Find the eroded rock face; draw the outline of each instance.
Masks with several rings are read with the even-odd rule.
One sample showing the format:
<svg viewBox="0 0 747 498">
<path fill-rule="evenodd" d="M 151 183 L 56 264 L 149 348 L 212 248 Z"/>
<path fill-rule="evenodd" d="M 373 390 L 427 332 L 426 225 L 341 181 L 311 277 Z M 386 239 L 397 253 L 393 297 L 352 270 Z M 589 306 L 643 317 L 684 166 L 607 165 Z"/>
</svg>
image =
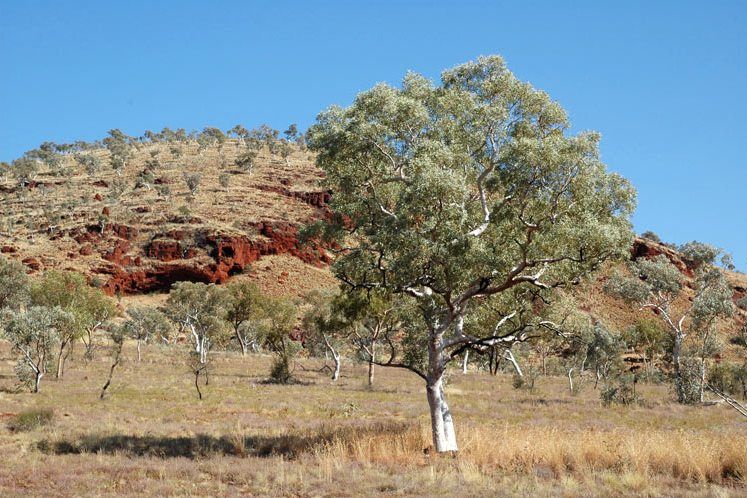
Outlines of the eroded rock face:
<svg viewBox="0 0 747 498">
<path fill-rule="evenodd" d="M 674 266 L 678 268 L 681 273 L 691 278 L 694 276 L 695 267 L 681 257 L 680 253 L 674 249 L 659 243 L 644 238 L 636 237 L 633 242 L 631 250 L 631 259 L 635 260 L 639 258 L 644 258 L 648 259 L 653 258 L 659 255 L 664 255 Z"/>
<path fill-rule="evenodd" d="M 109 276 L 109 280 L 103 287 L 108 293 L 139 293 L 168 289 L 173 283 L 184 280 L 208 283 L 223 283 L 232 275 L 243 272 L 247 267 L 263 256 L 287 254 L 298 258 L 306 263 L 321 266 L 331 263 L 323 245 L 314 241 L 302 245 L 298 238 L 298 227 L 290 223 L 278 222 L 261 222 L 253 225 L 259 236 L 218 233 L 204 233 L 199 231 L 189 234 L 184 230 L 175 231 L 159 234 L 145 248 L 146 261 L 143 267 L 129 255 L 125 254 L 128 242 L 123 240 L 114 244 L 114 248 L 107 251 L 104 258 L 111 263 L 97 268 L 93 272 Z"/>
<path fill-rule="evenodd" d="M 122 225 L 109 225 L 100 233 L 100 227 L 90 226 L 69 234 L 71 238 L 81 245 L 80 254 L 85 255 L 91 254 L 95 246 L 105 263 L 92 269 L 92 273 L 108 277 L 102 288 L 109 294 L 134 294 L 169 289 L 173 283 L 183 280 L 208 283 L 224 283 L 232 275 L 243 272 L 246 268 L 263 256 L 287 254 L 298 258 L 306 263 L 318 266 L 328 265 L 331 261 L 322 243 L 313 241 L 303 244 L 299 241 L 299 227 L 291 223 L 267 221 L 246 225 L 256 230 L 256 235 L 224 233 L 202 228 L 186 227 L 156 234 L 142 247 L 137 245 L 138 230 Z"/>
</svg>

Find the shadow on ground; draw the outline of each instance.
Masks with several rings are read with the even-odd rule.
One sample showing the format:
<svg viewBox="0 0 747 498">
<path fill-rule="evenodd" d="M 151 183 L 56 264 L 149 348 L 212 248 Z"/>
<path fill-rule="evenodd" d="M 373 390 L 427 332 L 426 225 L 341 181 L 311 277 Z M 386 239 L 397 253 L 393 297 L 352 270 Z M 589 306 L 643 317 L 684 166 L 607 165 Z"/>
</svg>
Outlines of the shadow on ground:
<svg viewBox="0 0 747 498">
<path fill-rule="evenodd" d="M 364 426 L 324 429 L 308 434 L 294 434 L 275 436 L 226 436 L 218 437 L 202 434 L 190 437 L 111 435 L 87 435 L 72 439 L 62 439 L 54 441 L 46 439 L 37 442 L 37 449 L 44 453 L 60 455 L 89 453 L 100 454 L 112 454 L 143 457 L 175 458 L 180 457 L 193 459 L 219 455 L 263 457 L 280 456 L 291 459 L 323 447 L 336 440 L 351 441 L 368 436 L 385 434 L 390 435 L 401 434 L 413 429 L 411 425 L 400 423 L 383 423 Z"/>
</svg>

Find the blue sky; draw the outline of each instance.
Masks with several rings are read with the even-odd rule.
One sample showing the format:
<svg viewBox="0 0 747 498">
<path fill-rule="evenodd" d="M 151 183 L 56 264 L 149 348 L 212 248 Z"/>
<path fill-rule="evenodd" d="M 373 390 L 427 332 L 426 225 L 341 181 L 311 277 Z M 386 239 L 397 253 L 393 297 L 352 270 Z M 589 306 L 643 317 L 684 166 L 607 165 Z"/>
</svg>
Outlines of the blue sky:
<svg viewBox="0 0 747 498">
<path fill-rule="evenodd" d="M 134 134 L 164 126 L 197 129 L 210 125 L 226 129 L 237 123 L 253 126 L 264 122 L 280 129 L 295 121 L 305 129 L 319 111 L 333 103 L 348 104 L 356 93 L 382 81 L 397 83 L 408 69 L 436 78 L 441 70 L 484 54 L 501 53 L 517 76 L 550 93 L 568 110 L 575 130 L 596 129 L 603 134 L 602 153 L 610 168 L 630 178 L 639 191 L 639 207 L 634 219 L 636 230 L 655 230 L 664 240 L 679 243 L 694 239 L 711 242 L 732 252 L 741 271 L 747 270 L 747 165 L 745 160 L 747 101 L 747 2 L 631 1 L 627 2 L 541 1 L 512 2 L 338 1 L 68 1 L 0 0 L 0 160 L 9 160 L 47 140 L 59 142 L 100 138 L 112 127 Z"/>
</svg>

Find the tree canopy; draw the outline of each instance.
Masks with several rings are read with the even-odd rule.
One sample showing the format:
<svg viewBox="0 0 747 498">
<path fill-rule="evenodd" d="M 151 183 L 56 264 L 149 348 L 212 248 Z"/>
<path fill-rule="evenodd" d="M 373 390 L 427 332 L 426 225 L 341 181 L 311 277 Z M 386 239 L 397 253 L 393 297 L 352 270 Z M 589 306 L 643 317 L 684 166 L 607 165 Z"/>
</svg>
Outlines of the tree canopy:
<svg viewBox="0 0 747 498">
<path fill-rule="evenodd" d="M 407 73 L 400 89 L 383 83 L 358 95 L 350 108 L 333 107 L 319 115 L 309 134 L 310 147 L 318 152 L 318 164 L 326 173 L 327 186 L 335 193 L 332 204 L 336 216 L 324 232 L 342 243 L 343 251 L 333 267 L 336 274 L 348 288 L 370 289 L 379 288 L 414 299 L 422 318 L 423 348 L 429 348 L 427 382 L 430 404 L 448 415 L 443 398 L 441 379 L 448 360 L 444 350 L 481 339 L 465 335 L 463 321 L 473 303 L 521 286 L 540 293 L 578 281 L 608 258 L 626 254 L 632 238 L 629 217 L 634 207 L 635 193 L 627 180 L 607 170 L 599 155 L 599 133 L 570 134 L 567 113 L 545 93 L 515 78 L 499 56 L 490 56 L 443 71 L 440 86 L 417 74 Z M 446 444 L 432 414 L 435 445 L 439 451 L 456 448 L 456 443 Z"/>
</svg>

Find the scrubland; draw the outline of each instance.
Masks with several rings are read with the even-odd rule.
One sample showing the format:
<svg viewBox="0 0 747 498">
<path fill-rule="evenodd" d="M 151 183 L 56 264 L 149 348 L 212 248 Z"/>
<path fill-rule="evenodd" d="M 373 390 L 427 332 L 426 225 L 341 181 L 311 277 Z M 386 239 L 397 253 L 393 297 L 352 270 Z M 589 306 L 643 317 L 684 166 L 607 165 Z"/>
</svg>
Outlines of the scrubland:
<svg viewBox="0 0 747 498">
<path fill-rule="evenodd" d="M 540 377 L 532 391 L 512 388 L 511 377 L 474 371 L 450 374 L 447 394 L 454 414 L 461 448 L 458 454 L 441 456 L 431 453 L 427 405 L 420 379 L 406 371 L 379 368 L 375 387 L 367 387 L 365 367 L 349 360 L 344 365 L 341 379 L 333 385 L 319 360 L 301 359 L 296 367 L 297 384 L 279 385 L 266 383 L 271 356 L 216 352 L 203 400 L 199 402 L 180 348 L 145 347 L 142 363 L 135 362 L 134 345 L 127 344 L 124 363 L 117 372 L 105 400 L 97 399 L 111 360 L 104 349 L 88 364 L 78 355 L 61 381 L 45 378 L 39 395 L 16 390 L 9 349 L 2 343 L 0 370 L 0 496 L 160 495 L 350 496 L 355 495 L 408 496 L 738 496 L 747 494 L 747 427 L 744 420 L 724 405 L 693 407 L 674 404 L 668 385 L 637 385 L 643 402 L 632 407 L 602 407 L 598 393 L 589 382 L 576 397 L 569 394 L 563 377 Z M 52 410 L 52 419 L 18 426 L 19 415 Z"/>
</svg>

